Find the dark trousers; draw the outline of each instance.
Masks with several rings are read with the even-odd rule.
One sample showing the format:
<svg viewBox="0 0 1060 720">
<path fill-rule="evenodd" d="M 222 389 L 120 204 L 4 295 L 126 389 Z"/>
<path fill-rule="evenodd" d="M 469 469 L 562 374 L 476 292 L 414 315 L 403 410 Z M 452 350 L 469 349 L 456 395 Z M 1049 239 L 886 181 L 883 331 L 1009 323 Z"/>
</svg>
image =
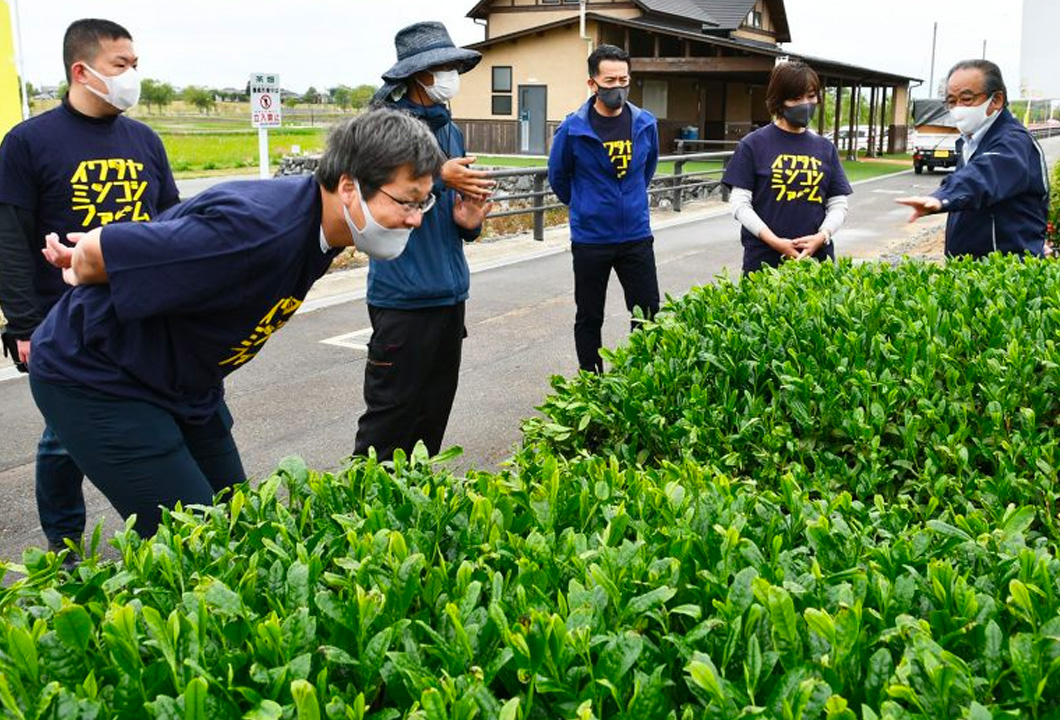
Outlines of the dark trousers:
<svg viewBox="0 0 1060 720">
<path fill-rule="evenodd" d="M 50 426 L 46 426 L 38 444 L 35 471 L 35 491 L 38 513 L 42 529 L 50 544 L 61 546 L 66 537 L 78 542 L 84 531 L 86 514 L 82 489 L 83 473 L 67 452 Z"/>
<path fill-rule="evenodd" d="M 185 423 L 164 409 L 147 402 L 116 397 L 81 386 L 58 385 L 30 377 L 30 384 L 34 399 L 49 425 L 72 458 L 124 518 L 136 514 L 135 530 L 144 538 L 153 535 L 161 518 L 161 507 L 171 508 L 177 504 L 211 504 L 216 491 L 245 480 L 245 473 L 231 432 L 232 418 L 223 401 L 213 417 L 202 425 Z"/>
<path fill-rule="evenodd" d="M 631 312 L 638 306 L 647 320 L 653 318 L 658 311 L 660 299 L 653 245 L 653 239 L 611 244 L 572 243 L 572 250 L 575 285 L 576 316 L 574 330 L 576 350 L 580 369 L 602 373 L 603 367 L 599 352 L 602 343 L 601 332 L 604 319 L 607 285 L 613 268 L 623 289 L 627 309 Z M 634 319 L 630 328 L 635 330 L 639 322 Z"/>
<path fill-rule="evenodd" d="M 417 441 L 422 440 L 431 454 L 437 454 L 440 450 L 458 384 L 463 340 L 466 336 L 464 302 L 455 305 L 411 310 L 388 309 L 372 306 L 368 307 L 373 331 L 369 342 L 364 383 L 365 413 L 359 418 L 354 455 L 365 455 L 372 446 L 380 459 L 391 459 L 395 449 L 400 448 L 410 454 Z"/>
</svg>

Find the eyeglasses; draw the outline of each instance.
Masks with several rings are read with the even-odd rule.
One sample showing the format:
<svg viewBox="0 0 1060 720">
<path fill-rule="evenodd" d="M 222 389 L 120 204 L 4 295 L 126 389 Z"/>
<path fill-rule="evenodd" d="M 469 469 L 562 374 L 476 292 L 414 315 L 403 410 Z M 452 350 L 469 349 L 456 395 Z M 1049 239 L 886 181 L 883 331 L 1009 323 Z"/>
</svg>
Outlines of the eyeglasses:
<svg viewBox="0 0 1060 720">
<path fill-rule="evenodd" d="M 958 106 L 966 107 L 971 106 L 978 97 L 983 96 L 989 96 L 984 92 L 975 93 L 969 92 L 965 92 L 955 97 L 950 95 L 945 99 L 944 104 L 948 111 Z"/>
<path fill-rule="evenodd" d="M 407 214 L 422 213 L 426 213 L 432 209 L 436 202 L 438 197 L 432 192 L 427 198 L 420 202 L 400 200 L 387 192 L 381 188 L 377 190 L 389 198 L 404 209 Z"/>
</svg>

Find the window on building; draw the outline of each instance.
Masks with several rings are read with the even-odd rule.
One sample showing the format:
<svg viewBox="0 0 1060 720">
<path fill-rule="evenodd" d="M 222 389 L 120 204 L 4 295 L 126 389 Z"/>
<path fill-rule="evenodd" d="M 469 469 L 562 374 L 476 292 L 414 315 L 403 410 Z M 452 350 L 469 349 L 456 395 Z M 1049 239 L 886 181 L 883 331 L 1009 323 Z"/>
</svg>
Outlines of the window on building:
<svg viewBox="0 0 1060 720">
<path fill-rule="evenodd" d="M 763 26 L 763 16 L 761 10 L 750 10 L 744 24 L 753 28 L 761 29 Z"/>
<path fill-rule="evenodd" d="M 653 114 L 657 119 L 666 119 L 668 107 L 668 82 L 664 80 L 657 80 L 645 79 L 643 82 L 643 107 Z"/>
<path fill-rule="evenodd" d="M 510 93 L 512 90 L 512 66 L 494 66 L 492 69 L 492 92 L 497 93 Z"/>
<path fill-rule="evenodd" d="M 497 115 L 510 116 L 512 112 L 513 103 L 511 95 L 492 95 L 492 114 Z"/>
</svg>

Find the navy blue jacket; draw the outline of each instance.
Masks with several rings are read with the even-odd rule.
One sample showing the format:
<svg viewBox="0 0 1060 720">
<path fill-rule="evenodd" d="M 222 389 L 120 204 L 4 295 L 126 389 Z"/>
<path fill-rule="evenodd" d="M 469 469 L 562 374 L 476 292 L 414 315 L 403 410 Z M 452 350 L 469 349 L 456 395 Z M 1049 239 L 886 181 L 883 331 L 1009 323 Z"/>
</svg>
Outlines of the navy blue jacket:
<svg viewBox="0 0 1060 720">
<path fill-rule="evenodd" d="M 1006 109 L 1001 109 L 1001 115 L 988 130 L 968 163 L 961 158 L 963 139 L 958 141 L 957 150 L 959 157 L 956 171 L 944 179 L 939 189 L 932 194 L 942 202 L 942 212 L 949 212 L 944 250 L 948 256 L 966 255 L 982 257 L 992 252 L 1043 255 L 1048 206 L 1048 172 L 1044 155 L 1037 143 L 1023 125 Z"/>
<path fill-rule="evenodd" d="M 422 224 L 412 232 L 404 252 L 396 260 L 370 260 L 367 287 L 367 301 L 369 305 L 392 309 L 416 309 L 454 305 L 468 299 L 470 282 L 469 271 L 462 244 L 477 238 L 481 229 L 467 230 L 458 226 L 453 219 L 455 192 L 447 187 L 438 178 L 432 190 L 438 199 L 434 207 L 423 216 Z M 432 130 L 443 152 L 450 158 L 464 156 L 465 148 L 462 133 L 452 121 L 449 111 L 442 105 L 422 106 L 403 98 L 386 103 L 424 120 Z"/>
<path fill-rule="evenodd" d="M 658 134 L 656 120 L 650 112 L 627 103 L 626 110 L 632 113 L 632 134 L 633 156 L 626 175 L 620 180 L 601 140 L 594 131 L 589 120 L 589 108 L 596 101 L 594 96 L 575 112 L 567 116 L 554 135 L 548 165 L 549 181 L 556 196 L 570 208 L 571 242 L 591 244 L 617 243 L 651 238 L 650 216 L 647 189 L 656 169 L 658 158 Z"/>
</svg>

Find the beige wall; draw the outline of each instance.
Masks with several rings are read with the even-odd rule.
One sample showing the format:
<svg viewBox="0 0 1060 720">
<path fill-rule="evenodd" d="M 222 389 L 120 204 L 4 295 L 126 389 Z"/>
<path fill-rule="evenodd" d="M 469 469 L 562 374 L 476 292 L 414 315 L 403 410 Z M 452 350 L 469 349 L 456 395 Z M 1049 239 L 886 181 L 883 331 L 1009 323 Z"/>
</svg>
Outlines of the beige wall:
<svg viewBox="0 0 1060 720">
<path fill-rule="evenodd" d="M 495 38 L 577 16 L 578 12 L 577 6 L 567 6 L 567 9 L 543 11 L 511 12 L 494 12 L 489 15 L 486 35 L 487 39 Z M 604 5 L 591 4 L 590 8 L 592 12 L 624 19 L 635 18 L 642 16 L 641 10 L 627 8 L 619 8 L 611 9 Z"/>
<path fill-rule="evenodd" d="M 758 0 L 753 9 L 762 13 L 762 28 L 755 28 L 745 25 L 732 33 L 734 37 L 749 39 L 754 41 L 775 43 L 776 28 L 767 3 L 763 0 Z"/>
<path fill-rule="evenodd" d="M 514 120 L 518 118 L 518 85 L 547 85 L 547 115 L 549 120 L 560 121 L 588 98 L 586 60 L 588 52 L 587 42 L 579 39 L 578 27 L 574 26 L 555 29 L 542 34 L 500 43 L 485 50 L 482 60 L 475 69 L 461 77 L 461 91 L 451 103 L 453 114 L 457 119 L 481 119 Z M 492 66 L 512 66 L 512 115 L 492 115 Z M 589 23 L 588 33 L 595 34 L 595 23 Z"/>
</svg>

